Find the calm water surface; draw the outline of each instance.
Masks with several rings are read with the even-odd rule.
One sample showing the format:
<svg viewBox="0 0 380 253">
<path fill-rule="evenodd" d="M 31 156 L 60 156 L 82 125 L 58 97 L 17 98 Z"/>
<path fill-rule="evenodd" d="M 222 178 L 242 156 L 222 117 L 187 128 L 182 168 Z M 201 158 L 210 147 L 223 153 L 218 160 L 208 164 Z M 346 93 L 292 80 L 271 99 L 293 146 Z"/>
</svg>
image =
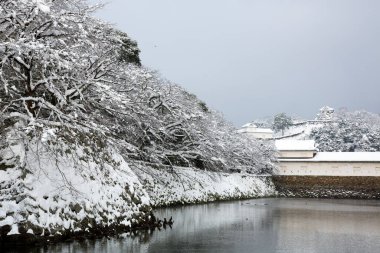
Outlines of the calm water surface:
<svg viewBox="0 0 380 253">
<path fill-rule="evenodd" d="M 228 202 L 182 207 L 161 209 L 156 211 L 157 217 L 168 217 L 172 216 L 175 222 L 172 229 L 150 232 L 144 232 L 137 236 L 132 236 L 125 238 L 68 243 L 61 244 L 42 249 L 35 249 L 28 252 L 56 252 L 81 253 L 104 252 L 108 253 L 129 252 L 155 252 L 159 253 L 168 252 L 250 252 L 265 253 L 269 252 L 288 253 L 311 253 L 315 252 L 324 253 L 380 253 L 380 201 L 362 200 L 328 200 L 306 199 L 258 199 L 252 200 Z"/>
</svg>

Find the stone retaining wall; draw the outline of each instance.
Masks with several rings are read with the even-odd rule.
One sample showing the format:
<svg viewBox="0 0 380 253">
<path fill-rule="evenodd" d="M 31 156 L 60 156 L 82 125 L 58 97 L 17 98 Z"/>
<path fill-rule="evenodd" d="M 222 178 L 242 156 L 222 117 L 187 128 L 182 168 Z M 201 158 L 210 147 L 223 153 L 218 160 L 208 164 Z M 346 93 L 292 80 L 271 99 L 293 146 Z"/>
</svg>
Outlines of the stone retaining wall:
<svg viewBox="0 0 380 253">
<path fill-rule="evenodd" d="M 304 197 L 327 198 L 349 198 L 372 199 L 380 199 L 380 177 L 354 176 L 273 176 L 273 180 L 276 190 L 279 192 L 280 196 L 291 197 Z"/>
<path fill-rule="evenodd" d="M 232 200 L 253 198 L 275 196 L 277 195 L 272 182 L 271 176 L 262 176 L 240 173 L 231 173 L 213 172 L 191 168 L 177 167 L 173 170 L 161 168 L 157 169 L 152 167 L 133 165 L 132 168 L 140 180 L 144 188 L 149 194 L 151 205 L 157 207 L 187 204 L 204 203 L 222 200 Z"/>
</svg>

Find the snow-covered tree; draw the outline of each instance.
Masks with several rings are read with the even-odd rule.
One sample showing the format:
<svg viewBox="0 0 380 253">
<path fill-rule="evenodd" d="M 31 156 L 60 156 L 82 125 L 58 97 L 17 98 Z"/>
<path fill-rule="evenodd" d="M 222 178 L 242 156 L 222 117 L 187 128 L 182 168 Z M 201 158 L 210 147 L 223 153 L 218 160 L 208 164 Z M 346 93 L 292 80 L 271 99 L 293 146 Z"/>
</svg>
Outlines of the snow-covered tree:
<svg viewBox="0 0 380 253">
<path fill-rule="evenodd" d="M 292 123 L 292 119 L 284 113 L 281 113 L 276 115 L 275 114 L 272 128 L 277 132 L 281 131 L 283 136 L 283 134 L 284 130 L 289 128 L 290 127 Z"/>
<path fill-rule="evenodd" d="M 135 42 L 125 34 L 104 23 L 91 17 L 92 8 L 84 0 L 28 1 L 18 0 L 14 1 L 6 0 L 1 2 L 0 27 L 0 53 L 1 59 L 0 72 L 1 88 L 0 92 L 3 128 L 10 126 L 21 120 L 23 127 L 28 127 L 38 134 L 45 128 L 58 128 L 68 143 L 72 142 L 69 132 L 73 131 L 82 133 L 91 131 L 101 139 L 113 138 L 117 140 L 119 148 L 123 150 L 129 159 L 172 165 L 191 166 L 216 170 L 235 166 L 234 162 L 256 167 L 251 157 L 259 160 L 263 153 L 256 144 L 244 142 L 234 134 L 234 129 L 229 125 L 216 113 L 208 109 L 204 103 L 177 86 L 161 78 L 155 73 L 140 66 L 139 52 Z M 222 166 L 214 164 L 215 158 L 228 161 Z M 225 159 L 235 154 L 237 158 Z"/>
</svg>

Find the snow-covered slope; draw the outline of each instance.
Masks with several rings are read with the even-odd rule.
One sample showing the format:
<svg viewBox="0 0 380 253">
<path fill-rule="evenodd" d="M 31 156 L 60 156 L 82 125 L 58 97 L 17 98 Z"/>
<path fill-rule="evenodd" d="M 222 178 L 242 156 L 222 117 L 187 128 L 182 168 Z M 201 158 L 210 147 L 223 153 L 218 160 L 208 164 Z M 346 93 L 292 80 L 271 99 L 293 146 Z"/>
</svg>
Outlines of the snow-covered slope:
<svg viewBox="0 0 380 253">
<path fill-rule="evenodd" d="M 75 137 L 83 141 L 69 144 L 62 136 L 66 135 L 54 128 L 33 129 L 41 136 L 27 137 L 28 129 L 21 122 L 10 128 L 2 144 L 7 143 L 0 151 L 0 156 L 3 162 L 0 171 L 0 230 L 3 236 L 7 235 L 28 234 L 40 236 L 65 235 L 76 232 L 90 232 L 95 228 L 104 228 L 109 226 L 128 227 L 138 224 L 149 215 L 152 206 L 162 206 L 206 202 L 210 201 L 272 196 L 276 194 L 270 177 L 236 173 L 211 172 L 192 168 L 161 166 L 154 168 L 144 165 L 137 166 L 133 164 L 133 171 L 118 150 L 109 145 L 104 146 L 97 136 L 89 134 L 77 136 L 81 133 L 69 132 Z"/>
<path fill-rule="evenodd" d="M 144 216 L 150 209 L 148 196 L 134 173 L 120 154 L 112 148 L 103 149 L 98 153 L 84 144 L 75 147 L 59 142 L 59 138 L 54 133 L 54 129 L 47 130 L 42 133 L 43 137 L 41 141 L 32 138 L 29 143 L 25 143 L 15 128 L 8 133 L 7 140 L 11 145 L 1 150 L 0 155 L 7 163 L 7 169 L 0 169 L 0 227 L 4 233 L 12 234 L 27 233 L 39 235 L 51 235 L 81 231 L 88 231 L 95 227 L 105 227 L 110 225 L 131 226 L 133 222 L 138 223 L 138 217 Z M 95 159 L 96 156 L 101 156 L 100 160 Z"/>
<path fill-rule="evenodd" d="M 226 200 L 252 198 L 275 196 L 276 192 L 270 176 L 257 176 L 249 174 L 212 172 L 191 168 L 182 168 L 178 167 L 173 169 L 163 168 L 156 169 L 151 167 L 133 167 L 149 195 L 153 206 L 167 206 L 175 204 L 183 204 L 202 203 L 220 200 Z"/>
<path fill-rule="evenodd" d="M 311 121 L 304 121 L 293 123 L 288 129 L 284 130 L 284 134 L 282 136 L 282 132 L 278 132 L 275 137 L 277 139 L 286 139 L 301 140 L 305 140 L 310 139 L 310 135 L 313 130 L 321 128 L 332 123 L 331 121 L 321 121 L 313 120 Z"/>
</svg>

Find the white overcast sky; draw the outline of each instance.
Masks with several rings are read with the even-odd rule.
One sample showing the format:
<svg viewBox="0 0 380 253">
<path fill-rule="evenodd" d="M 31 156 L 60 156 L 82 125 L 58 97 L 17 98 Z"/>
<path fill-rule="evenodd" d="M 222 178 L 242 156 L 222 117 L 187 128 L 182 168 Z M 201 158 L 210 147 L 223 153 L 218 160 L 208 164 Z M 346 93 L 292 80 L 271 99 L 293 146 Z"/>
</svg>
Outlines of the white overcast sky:
<svg viewBox="0 0 380 253">
<path fill-rule="evenodd" d="M 137 41 L 141 50 L 141 58 L 144 65 L 159 71 L 164 77 L 179 84 L 206 102 L 209 106 L 222 112 L 226 118 L 237 126 L 249 121 L 283 112 L 307 118 L 313 118 L 320 107 L 327 105 L 337 108 L 362 109 L 380 113 L 380 0 L 108 0 L 108 5 L 97 13 L 97 16 L 114 24 Z"/>
</svg>

